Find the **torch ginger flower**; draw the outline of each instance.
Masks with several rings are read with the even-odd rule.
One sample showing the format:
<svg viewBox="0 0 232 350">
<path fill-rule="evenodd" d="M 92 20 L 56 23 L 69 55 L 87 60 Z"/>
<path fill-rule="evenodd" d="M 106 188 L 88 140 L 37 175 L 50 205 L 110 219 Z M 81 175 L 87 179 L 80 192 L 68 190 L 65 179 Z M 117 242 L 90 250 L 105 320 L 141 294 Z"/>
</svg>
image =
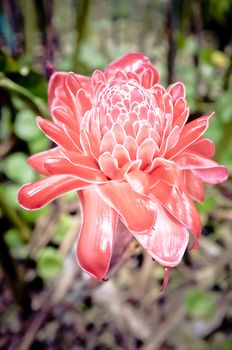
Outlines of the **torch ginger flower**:
<svg viewBox="0 0 232 350">
<path fill-rule="evenodd" d="M 225 181 L 228 175 L 227 169 L 211 159 L 215 152 L 213 143 L 202 136 L 208 127 L 211 115 L 203 116 L 186 124 L 189 114 L 189 110 L 186 104 L 184 84 L 177 82 L 166 89 L 158 84 L 159 74 L 148 58 L 140 53 L 130 53 L 109 64 L 104 72 L 96 69 L 91 78 L 71 73 L 57 72 L 53 74 L 49 82 L 49 106 L 53 122 L 37 117 L 38 125 L 48 138 L 57 144 L 57 147 L 30 157 L 28 161 L 31 166 L 46 177 L 35 182 L 22 186 L 18 195 L 20 206 L 31 210 L 39 208 L 72 189 L 78 191 L 82 214 L 82 222 L 77 247 L 77 258 L 82 269 L 95 278 L 102 279 L 106 277 L 110 264 L 115 243 L 121 234 L 117 228 L 123 227 L 123 235 L 135 238 L 153 258 L 165 268 L 165 285 L 168 279 L 168 269 L 179 264 L 189 242 L 190 232 L 194 238 L 193 248 L 197 248 L 201 230 L 201 220 L 192 200 L 202 202 L 204 198 L 203 183 L 215 184 Z"/>
</svg>

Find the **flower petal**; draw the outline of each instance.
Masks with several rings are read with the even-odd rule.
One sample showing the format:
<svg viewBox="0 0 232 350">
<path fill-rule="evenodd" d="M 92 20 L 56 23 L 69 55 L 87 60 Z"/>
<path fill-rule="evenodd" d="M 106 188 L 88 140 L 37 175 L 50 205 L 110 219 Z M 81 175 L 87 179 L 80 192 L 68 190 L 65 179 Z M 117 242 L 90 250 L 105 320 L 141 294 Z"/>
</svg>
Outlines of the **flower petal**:
<svg viewBox="0 0 232 350">
<path fill-rule="evenodd" d="M 57 157 L 61 155 L 60 148 L 58 147 L 56 147 L 49 150 L 41 152 L 37 154 L 30 156 L 27 161 L 30 166 L 35 170 L 41 174 L 46 175 L 50 174 L 49 173 L 44 167 L 44 162 L 47 158 L 52 157 Z"/>
<path fill-rule="evenodd" d="M 221 168 L 226 168 L 215 161 L 196 152 L 191 152 L 190 150 L 186 151 L 182 152 L 177 156 L 172 159 L 175 161 L 179 168 L 184 169 L 202 169 Z"/>
<path fill-rule="evenodd" d="M 44 168 L 48 170 L 50 175 L 51 174 L 63 174 L 72 175 L 81 180 L 92 183 L 103 183 L 107 182 L 107 178 L 103 175 L 100 169 L 96 169 L 85 167 L 80 165 L 74 164 L 63 157 L 53 157 L 46 160 L 45 160 L 44 164 Z"/>
<path fill-rule="evenodd" d="M 179 140 L 175 147 L 174 147 L 166 154 L 166 158 L 170 159 L 174 157 L 191 145 L 197 140 L 199 139 L 201 135 L 205 132 L 209 125 L 209 120 L 212 116 L 213 114 L 209 115 L 198 118 L 184 126 L 184 127 L 179 137 Z"/>
<path fill-rule="evenodd" d="M 77 247 L 77 258 L 80 265 L 83 270 L 92 276 L 98 279 L 103 279 L 107 273 L 110 263 L 115 239 L 118 219 L 118 213 L 107 204 L 97 192 L 96 187 L 92 187 L 91 189 L 87 189 L 78 192 L 80 200 L 82 215 L 82 222 Z"/>
<path fill-rule="evenodd" d="M 185 87 L 183 83 L 181 82 L 177 82 L 175 83 L 170 85 L 167 90 L 171 96 L 174 103 L 180 98 L 185 98 Z"/>
<path fill-rule="evenodd" d="M 199 202 L 203 202 L 204 200 L 204 189 L 202 181 L 196 176 L 195 176 L 191 170 L 185 170 L 185 182 L 187 190 L 190 196 L 195 200 Z"/>
<path fill-rule="evenodd" d="M 48 89 L 48 103 L 50 110 L 54 104 L 56 90 L 58 86 L 62 86 L 65 78 L 67 74 L 66 72 L 54 72 L 49 80 Z"/>
<path fill-rule="evenodd" d="M 229 174 L 227 168 L 221 165 L 217 165 L 219 166 L 214 168 L 208 169 L 193 169 L 192 171 L 194 174 L 196 176 L 202 181 L 209 184 L 216 184 L 221 183 L 227 180 Z"/>
<path fill-rule="evenodd" d="M 190 198 L 183 192 L 175 186 L 171 186 L 163 180 L 159 180 L 161 181 L 152 189 L 152 193 L 155 198 L 159 200 L 172 216 L 176 218 L 181 224 L 185 226 L 190 230 L 191 230 L 195 237 L 199 238 L 201 231 L 201 220 L 199 214 Z"/>
<path fill-rule="evenodd" d="M 101 170 L 105 175 L 111 179 L 113 179 L 117 177 L 119 170 L 118 164 L 116 159 L 108 152 L 104 152 L 99 158 L 99 165 Z"/>
<path fill-rule="evenodd" d="M 62 128 L 52 122 L 37 116 L 36 120 L 39 127 L 44 133 L 47 137 L 53 141 L 58 145 L 68 150 L 74 151 L 78 151 L 78 150 L 72 142 L 66 135 Z"/>
<path fill-rule="evenodd" d="M 134 191 L 128 183 L 112 181 L 102 185 L 97 186 L 99 193 L 102 197 L 105 200 L 119 213 L 128 229 L 133 232 L 140 233 L 146 232 L 152 228 L 154 224 L 156 216 L 156 204 L 151 201 L 149 197 L 138 193 Z"/>
<path fill-rule="evenodd" d="M 106 78 L 109 79 L 115 76 L 119 71 L 127 73 L 131 72 L 136 73 L 142 78 L 142 83 L 144 83 L 146 88 L 148 83 L 148 81 L 150 85 L 151 83 L 155 84 L 158 82 L 159 78 L 159 73 L 156 68 L 152 65 L 148 57 L 144 56 L 143 54 L 138 52 L 133 52 L 135 53 L 130 53 L 121 57 L 117 59 L 107 66 L 105 73 Z M 148 76 L 147 69 L 151 70 L 152 74 L 152 76 L 148 78 Z M 145 75 L 142 74 L 146 71 Z"/>
<path fill-rule="evenodd" d="M 167 213 L 161 205 L 157 209 L 157 216 L 155 225 L 153 230 L 150 231 L 150 234 L 146 235 L 138 235 L 134 234 L 134 236 L 144 248 L 157 262 L 166 267 L 173 267 L 179 264 L 183 256 L 189 241 L 189 234 L 187 229 L 179 223 Z"/>
<path fill-rule="evenodd" d="M 135 72 L 146 65 L 147 66 L 151 66 L 150 59 L 141 53 L 129 53 L 117 59 L 107 66 L 106 71 L 105 69 L 105 74 L 107 78 L 108 79 L 114 76 L 117 70 L 118 71 L 131 72 L 129 71 Z"/>
<path fill-rule="evenodd" d="M 214 156 L 215 152 L 215 148 L 213 143 L 211 140 L 200 137 L 197 141 L 192 144 L 188 149 L 195 152 L 200 153 L 200 154 L 210 158 Z"/>
<path fill-rule="evenodd" d="M 18 200 L 20 204 L 23 208 L 32 210 L 40 208 L 46 205 L 50 202 L 63 194 L 72 190 L 77 190 L 85 188 L 90 186 L 90 184 L 76 178 L 72 176 L 64 175 L 53 175 L 25 185 L 20 188 L 18 194 Z"/>
<path fill-rule="evenodd" d="M 204 182 L 211 184 L 215 184 L 223 182 L 227 180 L 228 176 L 228 170 L 225 166 L 221 165 L 214 161 L 198 154 L 196 152 L 192 152 L 188 151 L 189 152 L 183 152 L 174 158 L 178 166 L 182 169 L 191 169 L 196 176 L 198 177 Z"/>
</svg>

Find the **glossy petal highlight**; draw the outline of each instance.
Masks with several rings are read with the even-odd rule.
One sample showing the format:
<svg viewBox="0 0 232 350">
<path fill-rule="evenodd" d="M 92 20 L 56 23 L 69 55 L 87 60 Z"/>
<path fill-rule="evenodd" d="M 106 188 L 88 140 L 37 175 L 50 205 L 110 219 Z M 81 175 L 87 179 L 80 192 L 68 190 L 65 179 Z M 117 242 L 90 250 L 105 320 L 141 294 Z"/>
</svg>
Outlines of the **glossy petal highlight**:
<svg viewBox="0 0 232 350">
<path fill-rule="evenodd" d="M 98 279 L 103 279 L 107 273 L 110 263 L 113 250 L 116 233 L 118 218 L 118 213 L 107 204 L 98 193 L 96 186 L 79 192 L 79 195 L 82 213 L 82 222 L 77 245 L 77 258 L 80 265 L 85 272 Z"/>
</svg>

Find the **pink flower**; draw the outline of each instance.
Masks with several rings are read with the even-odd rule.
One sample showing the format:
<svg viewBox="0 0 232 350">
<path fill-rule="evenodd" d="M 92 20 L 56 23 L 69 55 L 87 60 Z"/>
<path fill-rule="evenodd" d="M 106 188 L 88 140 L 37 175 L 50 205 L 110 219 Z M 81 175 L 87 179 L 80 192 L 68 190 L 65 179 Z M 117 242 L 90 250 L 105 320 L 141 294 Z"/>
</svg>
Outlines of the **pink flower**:
<svg viewBox="0 0 232 350">
<path fill-rule="evenodd" d="M 77 246 L 77 256 L 80 266 L 90 275 L 100 279 L 105 277 L 110 266 L 114 245 L 118 247 L 117 238 L 124 236 L 124 240 L 134 237 L 154 259 L 167 269 L 176 266 L 181 260 L 188 244 L 190 233 L 194 236 L 193 248 L 197 248 L 201 230 L 201 220 L 192 200 L 204 201 L 203 182 L 214 184 L 226 181 L 228 174 L 227 169 L 211 159 L 215 153 L 213 143 L 202 136 L 208 127 L 211 115 L 204 116 L 186 124 L 189 114 L 185 98 L 185 86 L 179 82 L 171 85 L 166 89 L 158 84 L 159 73 L 146 56 L 139 53 L 131 53 L 111 63 L 104 72 L 96 70 L 91 78 L 71 73 L 58 72 L 53 74 L 49 83 L 49 105 L 53 122 L 37 117 L 38 126 L 50 139 L 56 143 L 57 147 L 30 157 L 28 162 L 31 166 L 46 177 L 33 183 L 24 185 L 19 191 L 18 198 L 19 202 L 24 208 L 33 210 L 41 207 L 70 190 L 78 191 L 82 213 L 82 223 Z"/>
</svg>

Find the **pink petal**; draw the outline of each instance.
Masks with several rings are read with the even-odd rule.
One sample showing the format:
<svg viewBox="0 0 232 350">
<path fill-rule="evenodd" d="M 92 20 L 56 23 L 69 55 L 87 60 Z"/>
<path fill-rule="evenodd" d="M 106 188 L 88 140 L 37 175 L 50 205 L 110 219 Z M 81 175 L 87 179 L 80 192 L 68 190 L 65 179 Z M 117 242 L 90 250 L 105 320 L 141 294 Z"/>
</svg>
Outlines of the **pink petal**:
<svg viewBox="0 0 232 350">
<path fill-rule="evenodd" d="M 215 148 L 213 143 L 211 140 L 200 137 L 197 141 L 192 144 L 188 149 L 195 152 L 199 153 L 205 156 L 210 158 L 214 156 L 215 152 Z"/>
<path fill-rule="evenodd" d="M 100 151 L 102 153 L 106 152 L 107 151 L 112 152 L 117 142 L 113 133 L 110 129 L 103 137 L 101 142 Z"/>
<path fill-rule="evenodd" d="M 192 170 L 193 174 L 199 178 L 202 181 L 206 183 L 212 184 L 216 184 L 221 183 L 227 180 L 229 174 L 227 168 L 221 165 L 217 165 L 219 166 L 214 168 L 208 169 L 194 169 Z"/>
<path fill-rule="evenodd" d="M 89 77 L 78 74 L 76 75 L 78 79 L 78 80 L 81 84 L 82 88 L 87 92 L 89 96 L 91 96 L 93 92 L 91 82 L 91 78 Z"/>
<path fill-rule="evenodd" d="M 83 154 L 77 153 L 78 152 L 73 152 L 62 150 L 61 152 L 69 161 L 75 165 L 79 165 L 83 167 L 87 167 L 87 168 L 99 170 L 99 168 L 95 160 L 92 158 Z"/>
<path fill-rule="evenodd" d="M 184 99 L 185 95 L 185 88 L 184 84 L 180 82 L 176 82 L 176 83 L 170 85 L 167 90 L 172 97 L 174 103 L 176 102 L 178 98 L 183 97 Z"/>
<path fill-rule="evenodd" d="M 204 189 L 202 181 L 196 176 L 195 176 L 191 170 L 186 170 L 185 173 L 185 181 L 187 190 L 190 196 L 195 200 L 199 202 L 203 202 L 204 200 Z"/>
<path fill-rule="evenodd" d="M 40 117 L 37 117 L 36 120 L 39 127 L 44 133 L 46 136 L 57 144 L 66 149 L 69 150 L 73 151 L 78 150 L 68 137 L 66 135 L 62 128 L 57 125 L 54 124 L 54 123 Z"/>
<path fill-rule="evenodd" d="M 150 179 L 148 174 L 142 171 L 138 170 L 132 170 L 134 171 L 129 171 L 129 172 L 125 174 L 125 178 L 135 192 L 142 194 L 149 194 L 150 188 Z"/>
<path fill-rule="evenodd" d="M 76 119 L 70 117 L 71 113 L 63 107 L 61 106 L 54 106 L 56 107 L 52 108 L 51 113 L 53 117 L 54 120 L 59 123 L 62 124 L 68 125 L 71 128 L 78 131 L 79 130 L 79 126 Z"/>
<path fill-rule="evenodd" d="M 131 136 L 126 136 L 126 138 L 123 145 L 126 149 L 128 152 L 130 156 L 131 161 L 136 159 L 137 151 L 138 147 L 136 142 L 134 138 Z"/>
<path fill-rule="evenodd" d="M 71 142 L 76 149 L 77 150 L 80 152 L 82 152 L 82 148 L 79 137 L 79 128 L 77 129 L 78 128 L 73 129 L 69 126 L 63 124 L 62 127 L 63 130 L 66 136 Z"/>
<path fill-rule="evenodd" d="M 99 185 L 97 188 L 99 192 L 103 199 L 107 201 L 120 215 L 126 225 L 130 231 L 138 233 L 142 233 L 146 232 L 152 228 L 154 224 L 156 216 L 156 205 L 146 196 L 138 193 L 134 191 L 128 183 L 122 182 L 111 181 L 103 185 Z"/>
<path fill-rule="evenodd" d="M 143 68 L 145 64 L 148 68 L 151 64 L 149 58 L 145 56 L 141 53 L 129 53 L 117 59 L 107 66 L 107 67 L 105 71 L 105 75 L 108 79 L 112 78 L 117 70 L 119 71 L 130 72 L 130 71 L 135 72 L 142 68 Z"/>
<path fill-rule="evenodd" d="M 212 116 L 213 114 L 209 115 L 198 118 L 184 126 L 184 127 L 180 135 L 177 145 L 166 154 L 166 158 L 170 159 L 177 155 L 185 149 L 191 145 L 197 140 L 199 139 L 201 135 L 205 132 L 209 125 L 209 120 Z"/>
<path fill-rule="evenodd" d="M 104 152 L 99 158 L 98 162 L 101 170 L 105 175 L 111 179 L 115 179 L 117 177 L 119 170 L 118 164 L 116 159 L 108 152 Z"/>
<path fill-rule="evenodd" d="M 39 180 L 35 182 L 23 186 L 19 189 L 18 196 L 18 200 L 20 204 L 23 208 L 32 210 L 40 208 L 46 205 L 50 202 L 63 194 L 68 192 L 72 190 L 77 190 L 85 188 L 90 186 L 90 184 L 76 178 L 72 176 L 64 175 L 54 175 Z"/>
<path fill-rule="evenodd" d="M 99 70 L 95 70 L 92 75 L 91 79 L 91 83 L 94 89 L 98 84 L 100 83 L 98 82 L 102 82 L 105 83 L 105 76 L 103 72 Z"/>
<path fill-rule="evenodd" d="M 199 214 L 190 198 L 183 192 L 182 192 L 175 186 L 171 186 L 164 181 L 160 180 L 160 182 L 152 189 L 152 193 L 154 197 L 160 201 L 162 205 L 166 208 L 173 217 L 190 230 L 191 230 L 195 237 L 199 238 L 201 231 L 201 220 Z"/>
<path fill-rule="evenodd" d="M 183 256 L 189 241 L 189 235 L 188 230 L 167 213 L 160 204 L 157 211 L 157 217 L 154 229 L 150 231 L 150 234 L 144 235 L 138 235 L 134 234 L 135 237 L 148 253 L 159 263 L 165 267 L 173 267 L 179 264 Z"/>
<path fill-rule="evenodd" d="M 82 215 L 82 222 L 77 247 L 77 258 L 80 265 L 85 272 L 98 279 L 103 279 L 107 273 L 110 263 L 115 239 L 118 219 L 118 214 L 100 197 L 95 187 L 90 188 L 79 192 Z"/>
<path fill-rule="evenodd" d="M 49 150 L 41 152 L 37 154 L 30 156 L 27 161 L 30 166 L 34 169 L 41 174 L 46 175 L 50 174 L 49 173 L 44 167 L 44 160 L 50 157 L 56 157 L 61 155 L 59 147 L 56 147 Z"/>
<path fill-rule="evenodd" d="M 141 169 L 143 170 L 144 169 L 151 163 L 154 156 L 158 149 L 158 147 L 154 140 L 150 138 L 146 138 L 139 147 L 137 153 L 137 159 L 141 159 L 142 161 Z"/>
<path fill-rule="evenodd" d="M 160 147 L 160 149 L 157 156 L 162 157 L 166 154 L 166 152 L 173 148 L 174 148 L 177 143 L 179 139 L 180 134 L 180 130 L 178 126 L 176 124 L 176 126 L 172 128 L 171 132 L 169 134 L 163 141 Z"/>
<path fill-rule="evenodd" d="M 66 72 L 56 72 L 54 73 L 53 73 L 49 81 L 48 88 L 48 102 L 50 109 L 52 106 L 53 102 L 55 98 L 55 91 L 58 86 L 62 86 L 65 78 L 67 74 Z"/>
<path fill-rule="evenodd" d="M 117 144 L 116 145 L 112 153 L 112 155 L 117 161 L 119 168 L 120 168 L 124 165 L 130 160 L 130 156 L 127 150 L 123 145 Z"/>
<path fill-rule="evenodd" d="M 188 119 L 189 115 L 189 107 L 185 108 L 186 102 L 181 99 L 179 99 L 175 105 L 174 108 L 173 123 L 173 127 L 177 125 L 180 129 L 181 132 Z"/>
<path fill-rule="evenodd" d="M 187 151 L 189 152 L 183 152 L 176 157 L 175 161 L 181 169 L 191 169 L 195 175 L 199 177 L 202 181 L 207 183 L 214 184 L 224 182 L 228 177 L 228 169 L 222 165 L 221 165 L 214 161 L 194 152 Z"/>
<path fill-rule="evenodd" d="M 143 141 L 149 137 L 149 133 L 150 129 L 148 125 L 146 124 L 140 123 L 139 125 L 139 129 L 136 137 L 136 141 L 139 147 L 141 145 Z"/>
<path fill-rule="evenodd" d="M 81 89 L 77 91 L 76 94 L 77 101 L 78 101 L 81 107 L 81 115 L 84 115 L 86 111 L 90 110 L 92 106 L 92 105 L 89 98 L 86 93 L 83 89 Z"/>
<path fill-rule="evenodd" d="M 102 173 L 100 170 L 84 167 L 80 165 L 75 165 L 67 160 L 67 159 L 59 157 L 55 157 L 45 160 L 44 165 L 44 166 L 50 174 L 63 174 L 72 175 L 76 177 L 81 180 L 92 183 L 104 183 L 108 180 L 107 179 Z"/>
<path fill-rule="evenodd" d="M 122 126 L 117 122 L 115 123 L 114 123 L 112 128 L 111 130 L 117 142 L 117 143 L 122 144 L 123 144 L 124 141 L 126 137 L 126 134 Z"/>
<path fill-rule="evenodd" d="M 158 79 L 154 75 L 153 71 L 149 68 L 145 70 L 142 75 L 141 80 L 141 85 L 146 89 L 148 89 L 152 87 Z"/>
</svg>

